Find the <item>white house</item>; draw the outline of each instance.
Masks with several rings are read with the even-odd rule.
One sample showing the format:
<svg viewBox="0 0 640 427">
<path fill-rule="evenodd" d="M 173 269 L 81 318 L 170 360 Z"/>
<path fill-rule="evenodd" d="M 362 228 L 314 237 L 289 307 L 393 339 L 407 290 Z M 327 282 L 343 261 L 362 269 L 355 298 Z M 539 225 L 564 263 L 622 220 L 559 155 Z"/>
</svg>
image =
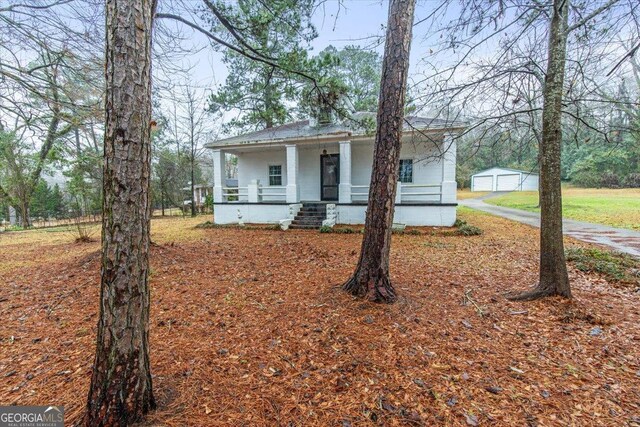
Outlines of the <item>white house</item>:
<svg viewBox="0 0 640 427">
<path fill-rule="evenodd" d="M 533 172 L 504 168 L 494 167 L 474 174 L 471 178 L 471 191 L 538 191 L 539 175 Z"/>
<path fill-rule="evenodd" d="M 212 195 L 213 189 L 211 185 L 203 184 L 194 185 L 193 192 L 193 199 L 195 203 L 197 210 L 202 211 L 205 209 L 206 199 Z M 192 200 L 190 196 L 183 201 L 183 206 L 185 209 L 190 205 Z M 181 189 L 186 192 L 190 192 L 192 186 L 188 186 Z"/>
<path fill-rule="evenodd" d="M 239 223 L 280 223 L 285 227 L 314 228 L 322 224 L 364 224 L 373 157 L 374 135 L 356 124 L 376 117 L 371 113 L 356 113 L 350 119 L 339 122 L 317 124 L 312 120 L 305 120 L 213 142 L 206 145 L 212 150 L 214 161 L 214 222 L 220 224 Z M 394 222 L 409 225 L 438 226 L 452 226 L 456 217 L 456 145 L 454 135 L 464 129 L 464 124 L 457 122 L 448 124 L 443 120 L 413 116 L 405 118 Z M 226 153 L 237 156 L 238 188 L 223 187 Z"/>
</svg>

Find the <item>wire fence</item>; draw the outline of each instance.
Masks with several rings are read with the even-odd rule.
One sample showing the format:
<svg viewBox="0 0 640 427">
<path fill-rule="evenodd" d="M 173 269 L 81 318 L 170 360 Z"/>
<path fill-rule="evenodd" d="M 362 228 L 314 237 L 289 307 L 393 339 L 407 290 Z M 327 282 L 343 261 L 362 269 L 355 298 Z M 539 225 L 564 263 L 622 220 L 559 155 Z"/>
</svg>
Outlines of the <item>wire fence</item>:
<svg viewBox="0 0 640 427">
<path fill-rule="evenodd" d="M 102 219 L 102 210 L 90 213 L 76 216 L 71 215 L 63 217 L 50 217 L 46 218 L 40 217 L 34 217 L 30 219 L 29 229 L 36 229 L 57 227 L 74 226 L 81 224 L 87 225 L 101 223 Z M 153 218 L 172 217 L 187 217 L 191 215 L 190 205 L 186 205 L 185 207 L 153 208 L 151 213 Z M 14 225 L 4 219 L 0 221 L 0 232 L 15 231 L 19 231 L 25 229 L 20 218 L 16 218 Z M 200 215 L 212 214 L 213 211 L 211 207 L 200 206 L 196 211 Z"/>
</svg>

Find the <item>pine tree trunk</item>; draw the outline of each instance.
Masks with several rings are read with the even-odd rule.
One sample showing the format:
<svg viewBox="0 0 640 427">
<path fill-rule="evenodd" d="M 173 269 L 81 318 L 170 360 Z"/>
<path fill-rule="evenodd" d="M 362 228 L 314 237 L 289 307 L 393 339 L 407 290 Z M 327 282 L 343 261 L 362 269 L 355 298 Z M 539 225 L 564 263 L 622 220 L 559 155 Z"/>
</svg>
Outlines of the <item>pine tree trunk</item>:
<svg viewBox="0 0 640 427">
<path fill-rule="evenodd" d="M 395 206 L 396 186 L 398 176 L 407 79 L 415 0 L 392 0 L 390 4 L 382 73 L 380 97 L 377 116 L 377 128 L 374 151 L 374 155 L 364 235 L 359 262 L 353 275 L 344 285 L 344 289 L 354 295 L 367 298 L 372 301 L 390 303 L 395 301 L 396 294 L 389 277 L 389 257 L 391 238 L 391 229 Z"/>
<path fill-rule="evenodd" d="M 101 288 L 96 355 L 94 363 L 84 424 L 90 426 L 124 426 L 140 420 L 144 414 L 155 407 L 150 369 L 148 336 L 150 299 L 148 280 L 148 264 L 150 213 L 149 185 L 150 181 L 151 55 L 151 39 L 155 0 L 107 0 L 106 7 L 106 113 L 105 119 Z"/>
<path fill-rule="evenodd" d="M 567 43 L 569 0 L 554 0 L 554 13 L 551 21 L 547 71 L 545 79 L 542 132 L 539 157 L 540 165 L 540 200 L 541 216 L 540 239 L 540 273 L 538 286 L 530 291 L 512 298 L 518 300 L 530 300 L 542 297 L 557 295 L 570 298 L 571 294 L 564 251 L 563 236 L 561 187 L 562 105 Z"/>
</svg>

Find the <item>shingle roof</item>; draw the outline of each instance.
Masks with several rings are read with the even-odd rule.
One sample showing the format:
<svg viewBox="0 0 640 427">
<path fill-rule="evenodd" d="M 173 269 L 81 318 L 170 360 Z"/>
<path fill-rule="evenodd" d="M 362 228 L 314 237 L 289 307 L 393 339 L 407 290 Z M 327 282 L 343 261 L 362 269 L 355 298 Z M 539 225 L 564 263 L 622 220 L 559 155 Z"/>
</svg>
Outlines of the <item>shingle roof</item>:
<svg viewBox="0 0 640 427">
<path fill-rule="evenodd" d="M 219 140 L 206 144 L 208 148 L 229 145 L 285 140 L 335 135 L 342 134 L 361 135 L 365 134 L 365 128 L 359 124 L 365 119 L 375 120 L 375 113 L 369 112 L 359 112 L 353 114 L 351 118 L 339 122 L 328 124 L 312 124 L 309 119 L 290 123 L 241 135 Z M 458 121 L 448 121 L 443 119 L 414 116 L 407 116 L 403 127 L 405 131 L 413 129 L 440 129 L 465 127 L 465 123 Z"/>
</svg>

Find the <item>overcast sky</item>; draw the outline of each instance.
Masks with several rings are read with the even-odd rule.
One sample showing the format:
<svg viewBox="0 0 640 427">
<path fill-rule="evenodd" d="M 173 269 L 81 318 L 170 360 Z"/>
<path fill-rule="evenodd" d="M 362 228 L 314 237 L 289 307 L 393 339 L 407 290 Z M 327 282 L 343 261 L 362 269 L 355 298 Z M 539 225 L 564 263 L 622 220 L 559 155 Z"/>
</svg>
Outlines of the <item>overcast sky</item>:
<svg viewBox="0 0 640 427">
<path fill-rule="evenodd" d="M 382 55 L 384 46 L 381 42 L 386 24 L 388 9 L 388 1 L 374 0 L 329 0 L 317 9 L 313 17 L 313 21 L 319 36 L 313 41 L 311 54 L 317 53 L 330 45 L 340 48 L 349 45 L 358 45 L 376 50 Z M 210 48 L 206 37 L 185 27 L 179 23 L 170 23 L 166 25 L 175 25 L 181 29 L 188 40 L 184 43 L 190 43 L 203 49 L 197 53 L 184 58 L 185 63 L 193 67 L 193 80 L 202 86 L 211 87 L 212 83 L 223 83 L 227 75 L 227 70 L 221 59 L 223 55 Z M 411 58 L 411 72 L 418 70 L 419 59 L 428 53 L 429 48 L 424 41 L 426 29 L 424 25 L 417 25 L 414 29 L 414 34 Z M 416 11 L 415 18 L 416 23 L 430 12 L 429 6 L 433 6 L 436 2 L 432 0 L 419 0 Z"/>
</svg>

